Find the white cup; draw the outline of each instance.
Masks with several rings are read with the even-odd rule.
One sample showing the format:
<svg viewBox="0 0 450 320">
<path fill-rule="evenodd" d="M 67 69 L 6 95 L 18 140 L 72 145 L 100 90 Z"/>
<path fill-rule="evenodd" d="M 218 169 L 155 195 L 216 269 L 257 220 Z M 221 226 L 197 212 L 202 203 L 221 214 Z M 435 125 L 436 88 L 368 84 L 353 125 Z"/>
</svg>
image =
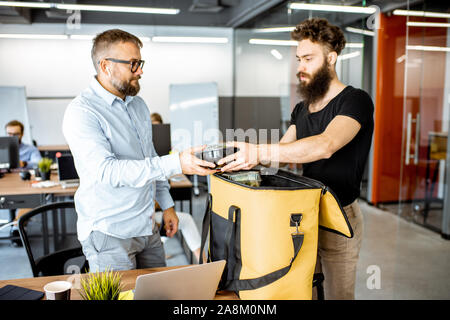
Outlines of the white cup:
<svg viewBox="0 0 450 320">
<path fill-rule="evenodd" d="M 55 281 L 50 283 L 49 283 L 44 286 L 44 292 L 45 290 L 47 300 L 70 300 L 70 294 L 72 285 L 70 282 L 66 281 Z"/>
</svg>

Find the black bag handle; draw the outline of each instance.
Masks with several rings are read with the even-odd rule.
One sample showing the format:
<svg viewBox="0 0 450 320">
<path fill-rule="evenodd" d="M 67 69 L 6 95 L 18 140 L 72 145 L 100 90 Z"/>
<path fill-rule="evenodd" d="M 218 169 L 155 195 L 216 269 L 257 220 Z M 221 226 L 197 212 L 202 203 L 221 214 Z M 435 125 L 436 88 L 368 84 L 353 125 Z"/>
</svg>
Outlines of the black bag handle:
<svg viewBox="0 0 450 320">
<path fill-rule="evenodd" d="M 202 234 L 200 251 L 199 264 L 203 264 L 203 251 L 206 243 L 206 239 L 208 235 L 209 231 L 211 218 L 212 204 L 212 195 L 208 192 L 206 207 L 203 219 L 202 230 Z M 210 257 L 208 253 L 208 260 L 210 260 Z"/>
<path fill-rule="evenodd" d="M 289 265 L 285 267 L 260 277 L 251 279 L 238 279 L 240 271 L 240 231 L 241 209 L 235 206 L 230 206 L 228 215 L 230 226 L 227 230 L 225 249 L 227 263 L 227 267 L 231 267 L 234 271 L 233 279 L 227 281 L 224 286 L 224 290 L 236 291 L 257 289 L 272 283 L 281 278 L 289 272 L 302 246 L 304 238 L 304 233 L 291 233 L 294 250 L 294 255 L 291 259 Z M 228 266 L 229 262 L 231 244 L 232 224 L 235 225 L 234 253 L 237 263 L 235 266 Z M 235 223 L 233 223 L 233 217 L 235 214 Z"/>
</svg>

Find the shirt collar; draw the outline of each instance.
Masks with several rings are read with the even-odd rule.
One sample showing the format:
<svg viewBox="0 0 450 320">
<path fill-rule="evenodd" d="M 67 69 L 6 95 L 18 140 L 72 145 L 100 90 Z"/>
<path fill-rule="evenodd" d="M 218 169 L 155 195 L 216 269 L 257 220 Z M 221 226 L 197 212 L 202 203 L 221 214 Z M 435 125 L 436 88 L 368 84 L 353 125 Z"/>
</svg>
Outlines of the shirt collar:
<svg viewBox="0 0 450 320">
<path fill-rule="evenodd" d="M 106 101 L 108 105 L 112 106 L 113 102 L 117 99 L 122 102 L 121 98 L 120 98 L 108 91 L 100 84 L 95 76 L 94 76 L 91 82 L 90 87 L 94 92 L 96 94 Z M 132 101 L 133 97 L 131 96 L 126 96 L 124 101 L 125 105 L 127 105 Z"/>
</svg>

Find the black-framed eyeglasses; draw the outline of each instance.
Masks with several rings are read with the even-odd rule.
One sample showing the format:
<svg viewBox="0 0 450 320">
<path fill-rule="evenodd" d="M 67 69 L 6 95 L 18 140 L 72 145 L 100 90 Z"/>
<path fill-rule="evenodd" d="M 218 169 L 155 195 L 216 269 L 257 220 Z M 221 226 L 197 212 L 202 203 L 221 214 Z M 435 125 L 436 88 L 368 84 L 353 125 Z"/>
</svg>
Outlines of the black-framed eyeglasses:
<svg viewBox="0 0 450 320">
<path fill-rule="evenodd" d="M 139 66 L 142 70 L 145 62 L 144 60 L 123 60 L 111 58 L 105 58 L 105 60 L 106 60 L 118 63 L 129 64 L 131 65 L 131 72 L 134 73 L 138 70 Z"/>
</svg>

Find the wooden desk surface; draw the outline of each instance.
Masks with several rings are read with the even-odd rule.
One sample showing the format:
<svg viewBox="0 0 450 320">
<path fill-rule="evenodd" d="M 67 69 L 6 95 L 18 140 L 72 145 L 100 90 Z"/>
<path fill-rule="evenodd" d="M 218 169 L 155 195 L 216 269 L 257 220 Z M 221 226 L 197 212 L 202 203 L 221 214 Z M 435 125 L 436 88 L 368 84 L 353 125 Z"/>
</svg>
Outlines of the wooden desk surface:
<svg viewBox="0 0 450 320">
<path fill-rule="evenodd" d="M 41 277 L 22 279 L 0 280 L 0 288 L 7 285 L 14 285 L 44 292 L 43 287 L 48 283 L 54 281 L 61 281 L 59 280 L 70 281 L 75 277 L 71 275 L 60 275 L 62 276 Z M 123 287 L 123 291 L 134 289 L 137 276 L 150 273 L 178 268 L 183 266 L 175 266 L 173 267 L 166 267 L 158 268 L 142 269 L 123 271 L 118 271 L 121 275 Z M 215 300 L 239 300 L 238 296 L 233 292 L 227 291 L 221 291 L 216 294 Z M 81 300 L 81 297 L 77 289 L 71 288 L 71 300 Z M 87 275 L 83 273 L 82 277 L 86 277 Z"/>
<path fill-rule="evenodd" d="M 9 173 L 4 175 L 4 177 L 0 179 L 0 195 L 19 195 L 40 194 L 44 194 L 73 195 L 77 189 L 77 187 L 67 188 L 63 188 L 59 185 L 53 187 L 47 188 L 41 188 L 31 187 L 32 183 L 30 180 L 26 181 L 21 180 L 19 173 Z M 192 183 L 185 175 L 181 174 L 173 177 L 170 181 L 171 188 L 192 188 Z M 50 181 L 58 182 L 58 175 L 52 172 Z"/>
<path fill-rule="evenodd" d="M 19 173 L 8 173 L 3 176 L 0 180 L 0 195 L 18 195 L 41 194 L 56 194 L 63 195 L 61 194 L 73 195 L 77 188 L 63 188 L 59 185 L 53 187 L 45 188 L 37 188 L 31 186 L 33 181 L 29 180 L 25 181 L 21 179 Z M 58 177 L 56 173 L 52 173 L 50 180 L 56 182 L 58 181 Z"/>
</svg>

